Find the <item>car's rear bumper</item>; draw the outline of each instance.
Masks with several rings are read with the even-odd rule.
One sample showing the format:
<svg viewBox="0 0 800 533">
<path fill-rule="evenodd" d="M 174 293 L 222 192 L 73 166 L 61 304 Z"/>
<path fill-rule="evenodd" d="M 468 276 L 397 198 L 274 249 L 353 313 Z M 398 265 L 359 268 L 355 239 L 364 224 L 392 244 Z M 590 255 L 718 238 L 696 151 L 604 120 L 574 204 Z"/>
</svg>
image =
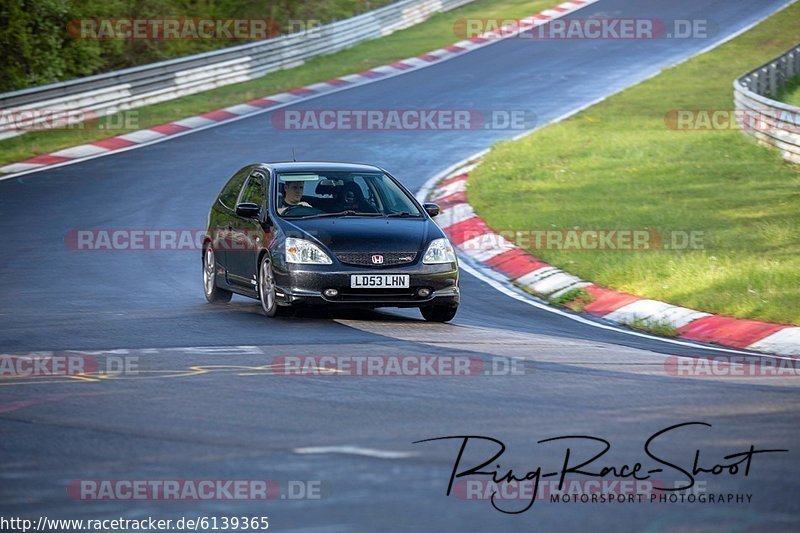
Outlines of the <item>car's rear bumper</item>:
<svg viewBox="0 0 800 533">
<path fill-rule="evenodd" d="M 417 307 L 429 305 L 439 305 L 458 306 L 460 299 L 460 292 L 458 286 L 458 269 L 454 264 L 426 265 L 419 264 L 405 267 L 396 267 L 380 269 L 361 268 L 355 269 L 343 269 L 328 265 L 291 265 L 286 272 L 275 271 L 278 302 L 287 305 L 327 305 L 365 307 Z M 409 274 L 409 288 L 395 289 L 351 289 L 350 276 L 354 274 Z M 339 294 L 335 297 L 324 296 L 323 291 L 331 288 L 336 289 Z M 429 289 L 430 295 L 423 297 L 418 294 L 421 288 Z"/>
</svg>

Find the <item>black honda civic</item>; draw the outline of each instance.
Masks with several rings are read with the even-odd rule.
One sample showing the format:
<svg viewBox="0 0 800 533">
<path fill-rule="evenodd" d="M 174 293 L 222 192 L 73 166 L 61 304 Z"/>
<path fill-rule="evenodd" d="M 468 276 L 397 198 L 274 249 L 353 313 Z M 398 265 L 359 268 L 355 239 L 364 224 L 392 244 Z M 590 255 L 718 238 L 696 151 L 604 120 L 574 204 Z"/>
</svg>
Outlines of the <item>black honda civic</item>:
<svg viewBox="0 0 800 533">
<path fill-rule="evenodd" d="M 259 299 L 265 315 L 272 317 L 291 306 L 320 304 L 345 307 L 418 307 L 426 320 L 444 322 L 454 318 L 459 304 L 458 265 L 454 249 L 444 233 L 432 219 L 440 210 L 436 204 L 421 204 L 394 178 L 382 168 L 361 164 L 308 162 L 253 163 L 236 172 L 223 188 L 211 207 L 203 249 L 203 279 L 206 299 L 212 303 L 228 303 L 233 293 Z"/>
</svg>

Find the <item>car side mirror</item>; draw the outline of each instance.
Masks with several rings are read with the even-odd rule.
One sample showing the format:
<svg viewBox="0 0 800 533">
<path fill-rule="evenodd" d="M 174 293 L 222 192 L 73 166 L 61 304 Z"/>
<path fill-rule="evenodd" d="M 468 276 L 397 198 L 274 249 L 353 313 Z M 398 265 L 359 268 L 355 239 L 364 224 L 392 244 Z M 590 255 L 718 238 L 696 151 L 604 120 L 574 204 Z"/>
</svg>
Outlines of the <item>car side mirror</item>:
<svg viewBox="0 0 800 533">
<path fill-rule="evenodd" d="M 245 218 L 255 218 L 259 216 L 260 210 L 260 205 L 253 203 L 241 203 L 236 206 L 236 215 Z"/>
<path fill-rule="evenodd" d="M 424 203 L 423 206 L 425 210 L 431 218 L 432 217 L 436 217 L 440 212 L 440 208 L 438 204 L 434 203 Z"/>
</svg>

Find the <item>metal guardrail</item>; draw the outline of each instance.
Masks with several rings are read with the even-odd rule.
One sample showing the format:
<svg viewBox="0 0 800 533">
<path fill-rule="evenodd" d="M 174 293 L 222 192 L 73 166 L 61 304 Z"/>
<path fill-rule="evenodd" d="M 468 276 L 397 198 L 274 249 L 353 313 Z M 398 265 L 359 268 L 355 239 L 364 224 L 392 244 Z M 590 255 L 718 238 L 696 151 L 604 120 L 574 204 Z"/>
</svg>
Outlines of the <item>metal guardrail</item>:
<svg viewBox="0 0 800 533">
<path fill-rule="evenodd" d="M 401 29 L 420 23 L 436 13 L 450 10 L 469 3 L 474 0 L 403 0 L 351 18 L 318 27 L 311 31 L 285 35 L 271 39 L 69 81 L 0 94 L 0 111 L 13 110 L 15 115 L 25 119 L 0 121 L 0 139 L 20 134 L 39 125 L 51 122 L 57 117 L 78 121 L 87 116 L 102 116 L 120 111 L 164 101 L 259 77 L 271 72 L 296 66 L 315 56 L 333 53 L 364 41 L 384 36 Z"/>
<path fill-rule="evenodd" d="M 779 149 L 784 159 L 800 165 L 800 107 L 794 106 L 770 99 L 792 78 L 800 75 L 800 45 L 797 45 L 782 55 L 757 68 L 734 81 L 734 99 L 735 107 L 744 131 L 762 143 Z"/>
</svg>

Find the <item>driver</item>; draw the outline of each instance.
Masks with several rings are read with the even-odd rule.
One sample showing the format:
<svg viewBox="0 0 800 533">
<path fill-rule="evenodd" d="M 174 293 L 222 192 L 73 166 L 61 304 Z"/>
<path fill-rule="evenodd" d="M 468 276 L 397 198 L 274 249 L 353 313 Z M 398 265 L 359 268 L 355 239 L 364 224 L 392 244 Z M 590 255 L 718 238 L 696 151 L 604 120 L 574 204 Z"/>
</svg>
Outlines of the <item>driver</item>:
<svg viewBox="0 0 800 533">
<path fill-rule="evenodd" d="M 282 203 L 283 205 L 277 209 L 278 213 L 281 214 L 291 206 L 313 207 L 306 202 L 302 201 L 302 199 L 304 188 L 304 181 L 289 181 L 285 183 L 283 199 Z"/>
</svg>

